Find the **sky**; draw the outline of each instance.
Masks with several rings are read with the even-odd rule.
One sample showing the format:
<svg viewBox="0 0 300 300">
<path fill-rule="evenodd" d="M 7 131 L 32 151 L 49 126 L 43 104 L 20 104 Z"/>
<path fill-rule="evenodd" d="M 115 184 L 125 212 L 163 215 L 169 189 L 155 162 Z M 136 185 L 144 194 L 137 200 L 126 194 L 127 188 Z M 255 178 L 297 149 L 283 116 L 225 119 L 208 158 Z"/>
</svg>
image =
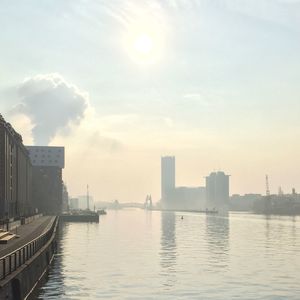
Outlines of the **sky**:
<svg viewBox="0 0 300 300">
<path fill-rule="evenodd" d="M 123 1 L 69 0 L 17 1 L 1 0 L 0 5 L 0 111 L 22 136 L 25 144 L 66 146 L 66 165 L 64 179 L 72 196 L 84 194 L 87 182 L 96 201 L 109 201 L 117 199 L 121 202 L 144 202 L 147 194 L 152 194 L 154 201 L 160 200 L 160 157 L 164 155 L 176 155 L 176 185 L 181 186 L 204 186 L 204 176 L 218 169 L 230 174 L 230 193 L 265 193 L 265 174 L 269 175 L 271 193 L 276 193 L 280 185 L 285 193 L 294 187 L 300 192 L 300 0 L 147 0 Z"/>
</svg>

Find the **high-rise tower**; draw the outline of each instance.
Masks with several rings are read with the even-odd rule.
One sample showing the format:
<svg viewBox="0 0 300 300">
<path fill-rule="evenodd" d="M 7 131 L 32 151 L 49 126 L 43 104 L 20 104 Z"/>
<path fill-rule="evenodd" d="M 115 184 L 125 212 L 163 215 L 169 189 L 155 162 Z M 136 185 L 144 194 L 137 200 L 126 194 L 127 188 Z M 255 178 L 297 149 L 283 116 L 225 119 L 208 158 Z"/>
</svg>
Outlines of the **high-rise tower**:
<svg viewBox="0 0 300 300">
<path fill-rule="evenodd" d="M 175 190 L 175 157 L 173 156 L 164 156 L 166 157 L 161 157 L 161 194 L 162 204 L 166 204 L 170 201 L 170 197 L 171 193 Z"/>
<path fill-rule="evenodd" d="M 206 198 L 207 204 L 210 208 L 214 207 L 227 206 L 229 202 L 229 175 L 227 175 L 223 172 L 213 172 L 208 176 L 206 178 Z"/>
</svg>

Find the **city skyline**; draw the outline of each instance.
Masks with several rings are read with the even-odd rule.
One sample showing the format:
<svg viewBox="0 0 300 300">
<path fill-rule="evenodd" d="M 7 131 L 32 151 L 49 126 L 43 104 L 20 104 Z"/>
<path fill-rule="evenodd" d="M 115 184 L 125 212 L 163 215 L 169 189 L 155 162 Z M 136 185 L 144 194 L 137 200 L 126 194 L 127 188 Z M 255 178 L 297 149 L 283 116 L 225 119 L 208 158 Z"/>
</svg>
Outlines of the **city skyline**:
<svg viewBox="0 0 300 300">
<path fill-rule="evenodd" d="M 144 201 L 146 195 L 151 193 L 155 202 L 160 199 L 160 156 L 171 154 L 177 157 L 177 185 L 203 186 L 203 178 L 213 170 L 224 170 L 231 175 L 231 194 L 265 193 L 265 174 L 270 175 L 270 189 L 275 193 L 280 185 L 285 193 L 300 188 L 300 144 L 296 138 L 300 133 L 299 113 L 300 107 L 299 96 L 300 40 L 300 0 L 211 1 L 157 1 L 112 1 L 108 3 L 93 1 L 48 1 L 38 2 L 31 0 L 24 3 L 4 2 L 0 4 L 0 26 L 4 29 L 0 41 L 2 54 L 0 58 L 0 112 L 22 136 L 26 145 L 66 146 L 66 167 L 64 177 L 71 195 L 82 195 L 88 182 L 96 201 L 119 200 L 123 202 Z"/>
</svg>

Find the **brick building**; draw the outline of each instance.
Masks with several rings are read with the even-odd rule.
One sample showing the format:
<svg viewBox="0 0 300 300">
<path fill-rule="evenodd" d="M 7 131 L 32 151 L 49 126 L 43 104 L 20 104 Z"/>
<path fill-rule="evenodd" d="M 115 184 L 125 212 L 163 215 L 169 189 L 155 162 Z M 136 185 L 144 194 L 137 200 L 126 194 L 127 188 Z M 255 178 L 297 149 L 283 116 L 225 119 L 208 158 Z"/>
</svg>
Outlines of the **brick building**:
<svg viewBox="0 0 300 300">
<path fill-rule="evenodd" d="M 9 123 L 5 121 L 0 113 L 0 219 L 15 219 L 21 216 L 26 216 L 32 213 L 31 199 L 32 197 L 32 167 L 28 151 L 23 144 L 21 135 L 17 133 Z"/>
</svg>

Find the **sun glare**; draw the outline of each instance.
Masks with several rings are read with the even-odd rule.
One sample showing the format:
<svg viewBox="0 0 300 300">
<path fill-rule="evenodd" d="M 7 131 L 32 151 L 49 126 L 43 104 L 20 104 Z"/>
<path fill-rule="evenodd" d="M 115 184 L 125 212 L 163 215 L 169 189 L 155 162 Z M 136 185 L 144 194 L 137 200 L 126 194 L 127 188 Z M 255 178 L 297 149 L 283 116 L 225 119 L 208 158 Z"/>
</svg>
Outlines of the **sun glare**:
<svg viewBox="0 0 300 300">
<path fill-rule="evenodd" d="M 150 54 L 154 47 L 152 38 L 149 35 L 145 34 L 140 34 L 142 35 L 138 36 L 134 42 L 134 47 L 136 51 L 142 54 L 146 55 Z"/>
<path fill-rule="evenodd" d="M 125 47 L 130 58 L 136 63 L 140 65 L 148 65 L 152 64 L 157 63 L 161 56 L 163 47 L 163 39 L 160 32 L 157 30 L 150 29 L 146 30 L 140 29 L 139 31 L 137 26 L 133 28 L 130 28 L 125 36 Z"/>
</svg>

